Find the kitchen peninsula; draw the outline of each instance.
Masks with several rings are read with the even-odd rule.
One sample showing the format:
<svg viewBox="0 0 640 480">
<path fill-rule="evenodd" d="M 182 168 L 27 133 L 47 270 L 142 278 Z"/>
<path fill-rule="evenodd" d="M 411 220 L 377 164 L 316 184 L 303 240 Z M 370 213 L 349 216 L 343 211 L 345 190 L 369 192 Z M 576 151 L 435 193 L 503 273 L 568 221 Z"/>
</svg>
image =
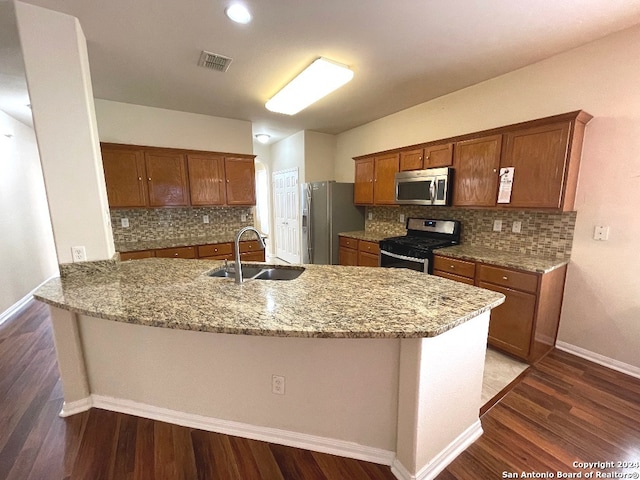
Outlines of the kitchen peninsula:
<svg viewBox="0 0 640 480">
<path fill-rule="evenodd" d="M 239 286 L 229 279 L 208 277 L 210 271 L 222 268 L 222 261 L 147 259 L 132 262 L 83 264 L 39 288 L 34 297 L 50 305 L 65 400 L 62 415 L 71 415 L 93 406 L 204 429 L 389 464 L 398 478 L 431 478 L 482 433 L 478 415 L 490 309 L 504 302 L 501 294 L 409 270 L 307 265 L 301 276 L 291 281 L 251 280 Z M 272 394 L 273 375 L 285 378 L 284 395 Z"/>
</svg>

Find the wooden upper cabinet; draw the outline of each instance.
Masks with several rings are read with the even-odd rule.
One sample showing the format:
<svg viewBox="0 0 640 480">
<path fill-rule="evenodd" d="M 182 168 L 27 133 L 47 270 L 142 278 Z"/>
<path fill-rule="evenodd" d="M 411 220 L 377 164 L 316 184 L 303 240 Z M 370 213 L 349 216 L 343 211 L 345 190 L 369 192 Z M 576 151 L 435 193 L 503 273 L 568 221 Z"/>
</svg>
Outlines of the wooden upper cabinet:
<svg viewBox="0 0 640 480">
<path fill-rule="evenodd" d="M 416 150 L 400 151 L 400 171 L 420 170 L 424 168 L 424 164 L 423 160 L 424 156 L 424 149 L 414 149 Z"/>
<path fill-rule="evenodd" d="M 185 155 L 178 153 L 147 151 L 145 154 L 145 162 L 148 182 L 149 202 L 149 206 L 185 206 L 189 205 L 189 201 L 187 177 L 186 162 Z"/>
<path fill-rule="evenodd" d="M 395 204 L 395 175 L 399 170 L 399 154 L 395 153 L 378 157 L 375 157 L 374 168 L 374 204 L 378 205 Z"/>
<path fill-rule="evenodd" d="M 374 177 L 374 159 L 372 156 L 371 158 L 367 158 L 355 160 L 355 173 L 354 196 L 354 203 L 358 205 L 372 205 L 374 198 L 374 187 L 373 183 Z"/>
<path fill-rule="evenodd" d="M 119 148 L 102 146 L 102 158 L 109 205 L 114 208 L 131 207 L 144 207 L 148 205 L 147 184 L 144 156 L 143 151 L 134 147 L 130 148 Z"/>
<path fill-rule="evenodd" d="M 447 167 L 453 165 L 453 143 L 447 143 L 443 144 L 433 145 L 424 148 L 424 168 L 430 168 Z"/>
<path fill-rule="evenodd" d="M 228 205 L 256 205 L 255 180 L 255 166 L 253 158 L 245 158 L 225 157 L 224 162 L 225 166 L 226 188 L 226 197 Z"/>
<path fill-rule="evenodd" d="M 502 135 L 495 135 L 455 143 L 453 164 L 455 171 L 454 175 L 453 206 L 495 206 L 498 186 Z"/>
<path fill-rule="evenodd" d="M 214 205 L 224 205 L 226 201 L 225 168 L 224 156 L 218 155 L 192 154 L 187 154 L 189 185 L 191 204 L 195 206 Z"/>
<path fill-rule="evenodd" d="M 567 171 L 568 152 L 571 123 L 568 121 L 529 128 L 505 133 L 504 150 L 500 167 L 514 167 L 514 175 L 510 202 L 498 205 L 507 207 L 522 208 L 562 208 L 563 198 L 563 188 Z"/>
</svg>

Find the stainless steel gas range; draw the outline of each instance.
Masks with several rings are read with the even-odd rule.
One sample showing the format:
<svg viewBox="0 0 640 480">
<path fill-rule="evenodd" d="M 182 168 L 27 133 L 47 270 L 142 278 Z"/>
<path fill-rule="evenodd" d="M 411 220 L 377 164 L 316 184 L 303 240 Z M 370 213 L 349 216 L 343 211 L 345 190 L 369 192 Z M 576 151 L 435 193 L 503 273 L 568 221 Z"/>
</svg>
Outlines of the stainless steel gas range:
<svg viewBox="0 0 640 480">
<path fill-rule="evenodd" d="M 388 238 L 380 241 L 380 266 L 385 267 L 392 267 L 407 268 L 432 274 L 433 267 L 432 262 L 434 249 L 458 244 L 460 243 L 461 223 L 455 220 L 441 220 L 421 218 L 408 218 L 406 223 L 407 235 Z"/>
</svg>

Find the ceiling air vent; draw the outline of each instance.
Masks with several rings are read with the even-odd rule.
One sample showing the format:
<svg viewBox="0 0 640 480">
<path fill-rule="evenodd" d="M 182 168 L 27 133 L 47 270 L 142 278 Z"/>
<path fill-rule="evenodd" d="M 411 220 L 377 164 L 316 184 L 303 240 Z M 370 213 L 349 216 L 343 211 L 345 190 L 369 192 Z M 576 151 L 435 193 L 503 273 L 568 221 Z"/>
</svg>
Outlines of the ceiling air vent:
<svg viewBox="0 0 640 480">
<path fill-rule="evenodd" d="M 198 64 L 200 66 L 222 72 L 226 72 L 233 59 L 221 55 L 205 51 L 202 51 Z"/>
</svg>

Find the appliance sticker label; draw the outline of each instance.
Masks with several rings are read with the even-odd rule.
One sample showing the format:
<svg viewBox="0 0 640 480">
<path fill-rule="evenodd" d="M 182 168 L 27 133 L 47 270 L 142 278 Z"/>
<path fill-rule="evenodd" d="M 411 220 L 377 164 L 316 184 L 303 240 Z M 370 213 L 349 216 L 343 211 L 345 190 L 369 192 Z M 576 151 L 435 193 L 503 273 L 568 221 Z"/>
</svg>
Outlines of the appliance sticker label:
<svg viewBox="0 0 640 480">
<path fill-rule="evenodd" d="M 504 168 L 500 168 L 499 178 L 500 176 L 499 185 L 499 189 L 497 203 L 510 203 L 514 174 L 515 167 L 508 167 Z"/>
</svg>

